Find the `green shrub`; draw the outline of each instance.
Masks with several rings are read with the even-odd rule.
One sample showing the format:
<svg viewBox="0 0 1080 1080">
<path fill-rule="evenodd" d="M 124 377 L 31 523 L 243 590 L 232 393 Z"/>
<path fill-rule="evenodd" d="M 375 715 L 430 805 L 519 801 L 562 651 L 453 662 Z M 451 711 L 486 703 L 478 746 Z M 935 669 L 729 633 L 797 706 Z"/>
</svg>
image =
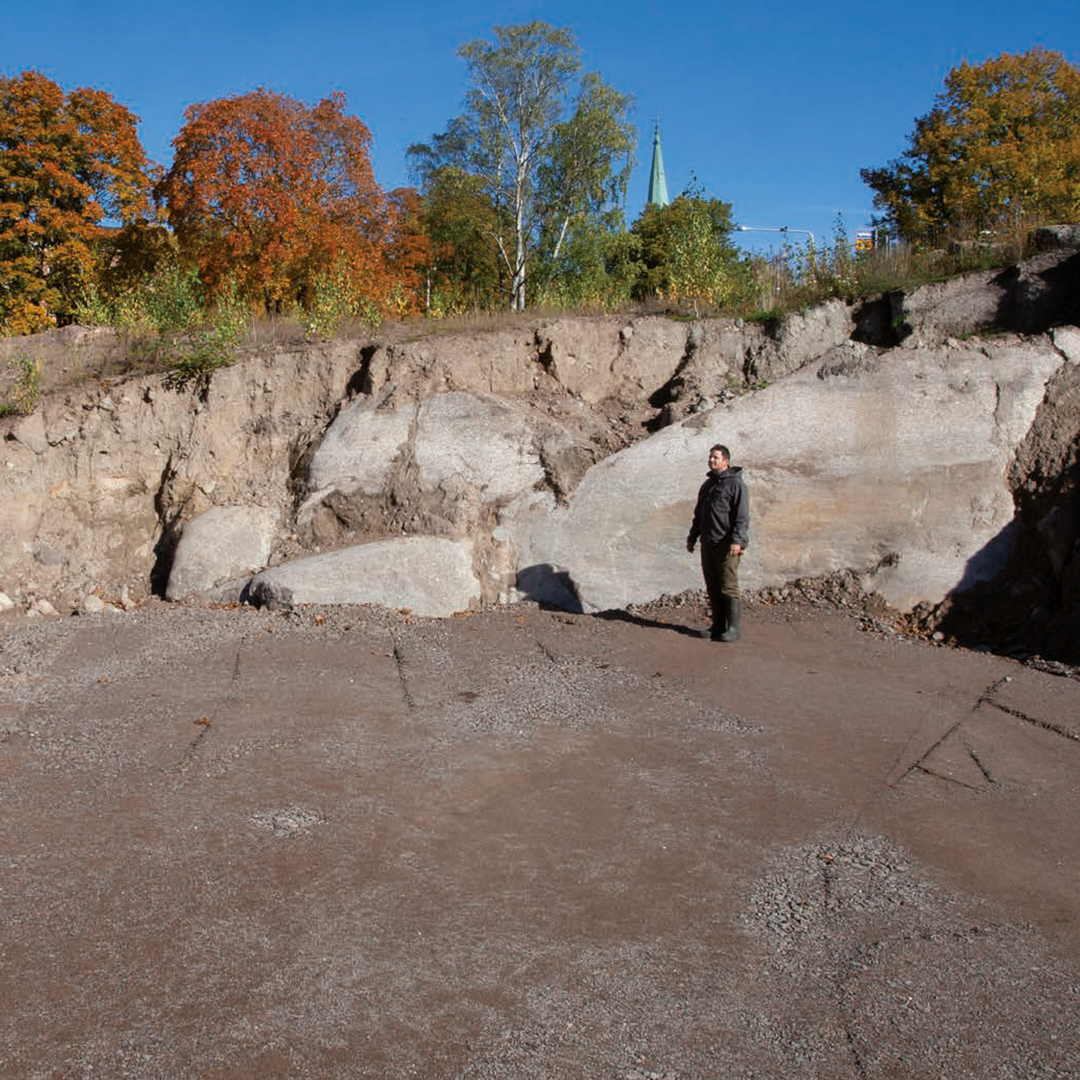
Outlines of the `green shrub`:
<svg viewBox="0 0 1080 1080">
<path fill-rule="evenodd" d="M 235 279 L 230 277 L 222 289 L 208 317 L 205 307 L 199 309 L 200 323 L 209 323 L 190 334 L 165 379 L 166 385 L 174 389 L 183 389 L 193 384 L 202 396 L 206 396 L 213 371 L 234 364 L 240 342 L 251 323 L 251 315 L 246 303 L 240 298 Z M 178 307 L 175 311 L 181 315 L 185 309 Z"/>
<path fill-rule="evenodd" d="M 320 273 L 315 280 L 314 295 L 308 307 L 299 314 L 300 322 L 308 335 L 326 341 L 331 339 L 349 321 L 359 321 L 374 327 L 380 325 L 382 317 L 377 305 L 360 291 L 350 274 L 346 263 L 342 260 L 333 270 Z M 397 289 L 398 299 L 403 295 L 399 285 Z M 390 303 L 394 305 L 395 297 L 390 296 Z"/>
<path fill-rule="evenodd" d="M 207 308 L 203 284 L 196 268 L 183 271 L 172 265 L 144 281 L 140 294 L 143 313 L 146 325 L 160 335 L 189 332 L 201 326 L 206 320 Z"/>
<path fill-rule="evenodd" d="M 42 361 L 31 357 L 24 353 L 19 353 L 10 362 L 16 371 L 16 378 L 9 392 L 11 400 L 0 404 L 0 416 L 9 415 L 30 415 L 36 407 L 40 398 L 41 384 Z"/>
</svg>

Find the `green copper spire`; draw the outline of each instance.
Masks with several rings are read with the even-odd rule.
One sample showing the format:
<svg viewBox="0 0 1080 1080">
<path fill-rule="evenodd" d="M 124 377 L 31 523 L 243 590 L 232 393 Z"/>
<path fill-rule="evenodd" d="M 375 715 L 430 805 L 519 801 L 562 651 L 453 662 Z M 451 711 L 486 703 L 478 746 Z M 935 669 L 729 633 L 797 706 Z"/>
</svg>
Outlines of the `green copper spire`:
<svg viewBox="0 0 1080 1080">
<path fill-rule="evenodd" d="M 649 186 L 647 204 L 651 205 L 666 206 L 669 202 L 663 163 L 660 137 L 659 122 L 657 119 L 654 138 L 652 164 Z"/>
</svg>

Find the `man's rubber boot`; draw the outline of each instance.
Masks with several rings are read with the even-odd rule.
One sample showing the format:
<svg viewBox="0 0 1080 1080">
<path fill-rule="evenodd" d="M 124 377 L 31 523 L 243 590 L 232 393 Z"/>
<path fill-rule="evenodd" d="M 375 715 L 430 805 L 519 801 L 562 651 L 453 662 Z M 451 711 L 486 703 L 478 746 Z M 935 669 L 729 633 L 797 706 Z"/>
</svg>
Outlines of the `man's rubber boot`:
<svg viewBox="0 0 1080 1080">
<path fill-rule="evenodd" d="M 733 599 L 725 598 L 725 605 L 727 612 L 727 629 L 715 639 L 721 642 L 733 642 L 739 640 L 740 636 L 741 612 L 741 599 Z"/>
</svg>

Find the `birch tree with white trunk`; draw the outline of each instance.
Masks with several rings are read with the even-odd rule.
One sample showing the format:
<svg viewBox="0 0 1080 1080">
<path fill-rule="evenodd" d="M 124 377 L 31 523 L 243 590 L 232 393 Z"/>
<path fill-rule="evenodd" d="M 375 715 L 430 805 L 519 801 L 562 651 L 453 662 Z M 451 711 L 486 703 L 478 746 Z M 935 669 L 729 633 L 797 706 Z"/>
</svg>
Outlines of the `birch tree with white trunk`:
<svg viewBox="0 0 1080 1080">
<path fill-rule="evenodd" d="M 464 112 L 428 144 L 418 144 L 408 149 L 413 171 L 426 188 L 441 168 L 454 167 L 480 178 L 495 213 L 489 235 L 506 273 L 510 309 L 525 310 L 529 267 L 542 249 L 544 257 L 556 260 L 575 218 L 599 214 L 624 200 L 637 135 L 627 118 L 632 99 L 608 87 L 596 73 L 582 74 L 581 52 L 571 32 L 539 21 L 523 25 L 493 28 L 494 41 L 479 39 L 462 45 L 458 51 L 466 65 L 469 79 Z"/>
</svg>

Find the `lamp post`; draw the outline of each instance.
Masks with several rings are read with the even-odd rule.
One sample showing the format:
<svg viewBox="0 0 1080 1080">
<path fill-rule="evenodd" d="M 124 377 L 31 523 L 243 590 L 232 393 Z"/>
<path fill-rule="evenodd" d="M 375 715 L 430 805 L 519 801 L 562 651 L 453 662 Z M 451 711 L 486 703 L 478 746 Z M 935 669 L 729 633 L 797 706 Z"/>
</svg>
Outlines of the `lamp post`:
<svg viewBox="0 0 1080 1080">
<path fill-rule="evenodd" d="M 811 248 L 816 246 L 814 234 L 810 230 L 795 228 L 790 228 L 786 226 L 780 227 L 753 227 L 742 225 L 736 225 L 736 231 L 745 232 L 774 232 L 786 234 L 791 233 L 798 233 L 808 235 Z"/>
</svg>

